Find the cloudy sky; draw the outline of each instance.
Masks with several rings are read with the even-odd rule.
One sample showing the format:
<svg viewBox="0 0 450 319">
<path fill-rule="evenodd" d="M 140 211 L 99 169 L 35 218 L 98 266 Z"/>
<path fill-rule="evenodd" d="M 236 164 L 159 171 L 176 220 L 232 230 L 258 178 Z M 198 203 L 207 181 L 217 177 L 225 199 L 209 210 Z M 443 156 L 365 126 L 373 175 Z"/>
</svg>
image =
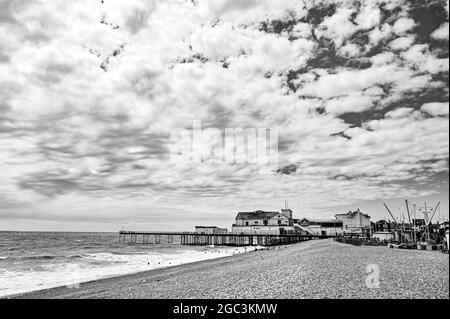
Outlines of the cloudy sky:
<svg viewBox="0 0 450 319">
<path fill-rule="evenodd" d="M 121 228 L 190 230 L 194 224 L 215 224 L 229 227 L 237 210 L 280 209 L 286 199 L 297 216 L 324 218 L 359 207 L 377 219 L 385 217 L 382 201 L 389 203 L 399 213 L 404 197 L 420 205 L 426 199 L 431 206 L 442 200 L 442 216 L 448 212 L 449 142 L 449 8 L 448 1 L 246 0 L 80 0 L 76 1 L 0 0 L 0 230 L 117 230 Z M 201 120 L 204 128 L 279 128 L 279 169 L 269 170 L 253 165 L 232 165 L 224 163 L 195 163 L 170 161 L 171 133 L 175 128 L 191 128 L 194 120 Z"/>
</svg>

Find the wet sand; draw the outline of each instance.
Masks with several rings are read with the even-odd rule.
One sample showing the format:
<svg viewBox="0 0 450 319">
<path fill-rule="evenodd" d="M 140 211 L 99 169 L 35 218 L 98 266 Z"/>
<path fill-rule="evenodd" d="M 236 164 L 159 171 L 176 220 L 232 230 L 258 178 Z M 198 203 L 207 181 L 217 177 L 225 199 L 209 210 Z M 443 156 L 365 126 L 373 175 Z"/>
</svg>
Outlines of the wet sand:
<svg viewBox="0 0 450 319">
<path fill-rule="evenodd" d="M 330 239 L 305 242 L 289 246 L 275 247 L 275 249 L 253 252 L 145 272 L 84 283 L 76 287 L 60 287 L 13 296 L 13 298 L 197 298 L 359 298 L 449 298 L 449 255 L 438 252 L 389 249 L 385 247 L 359 247 L 334 242 Z"/>
</svg>

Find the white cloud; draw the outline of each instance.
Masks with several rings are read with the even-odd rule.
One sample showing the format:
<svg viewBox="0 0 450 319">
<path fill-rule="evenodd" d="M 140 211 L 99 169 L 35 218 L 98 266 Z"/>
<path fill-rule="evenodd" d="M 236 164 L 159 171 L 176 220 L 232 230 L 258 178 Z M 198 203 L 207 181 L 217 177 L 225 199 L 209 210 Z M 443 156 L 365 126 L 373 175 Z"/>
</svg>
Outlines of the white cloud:
<svg viewBox="0 0 450 319">
<path fill-rule="evenodd" d="M 377 45 L 381 41 L 389 37 L 392 33 L 392 26 L 386 23 L 381 26 L 382 27 L 374 28 L 369 34 L 370 45 L 373 46 Z"/>
<path fill-rule="evenodd" d="M 449 115 L 449 104 L 448 102 L 442 103 L 434 102 L 432 103 L 428 103 L 424 104 L 421 108 L 422 111 L 429 113 L 429 114 L 434 116 L 445 115 Z"/>
<path fill-rule="evenodd" d="M 294 26 L 292 31 L 291 33 L 294 37 L 303 38 L 310 38 L 312 35 L 312 27 L 310 24 L 306 23 L 299 22 Z"/>
<path fill-rule="evenodd" d="M 376 85 L 383 85 L 385 84 L 392 85 L 394 92 L 404 92 L 410 90 L 416 90 L 431 85 L 431 76 L 425 75 L 416 75 L 412 70 L 400 66 L 395 63 L 388 64 L 374 65 L 372 67 L 360 70 L 356 69 L 341 69 L 330 74 L 324 73 L 317 79 L 310 77 L 303 76 L 304 80 L 298 93 L 304 95 L 309 95 L 324 98 L 330 98 L 357 93 Z M 386 74 L 390 75 L 388 78 Z"/>
<path fill-rule="evenodd" d="M 408 107 L 396 108 L 382 118 L 385 106 L 394 102 L 400 104 L 403 96 L 446 86 L 432 76 L 448 69 L 448 59 L 442 59 L 425 44 L 413 45 L 412 20 L 393 16 L 381 26 L 377 1 L 363 5 L 361 9 L 346 1 L 337 1 L 337 11 L 317 27 L 300 21 L 316 3 L 293 0 L 273 1 L 234 0 L 198 1 L 198 7 L 189 1 L 134 1 L 127 3 L 106 0 L 104 7 L 98 2 L 62 4 L 54 2 L 23 2 L 12 15 L 0 13 L 0 19 L 8 18 L 0 27 L 0 135 L 3 142 L 0 148 L 0 207 L 22 207 L 7 211 L 13 216 L 33 216 L 34 209 L 43 215 L 32 218 L 62 218 L 59 211 L 65 201 L 85 203 L 82 209 L 68 209 L 71 218 L 88 218 L 86 211 L 95 212 L 90 218 L 120 220 L 120 210 L 131 208 L 129 218 L 145 219 L 172 210 L 185 219 L 185 210 L 200 212 L 197 217 L 224 214 L 241 207 L 251 209 L 273 205 L 273 198 L 297 198 L 300 192 L 308 203 L 297 203 L 313 211 L 315 207 L 398 196 L 433 192 L 395 184 L 398 180 L 409 181 L 420 176 L 448 170 L 444 163 L 448 156 L 448 117 L 448 103 L 425 104 L 421 109 L 432 117 Z M 280 175 L 256 167 L 205 163 L 172 163 L 167 159 L 171 129 L 190 126 L 199 118 L 206 127 L 278 127 L 280 134 L 280 164 L 300 164 L 294 175 Z M 377 112 L 377 119 L 363 118 L 357 127 L 343 120 L 340 115 L 366 111 Z M 278 21 L 293 23 L 292 30 L 281 32 L 263 32 L 260 24 Z M 401 35 L 376 56 L 365 56 L 374 45 L 391 40 Z M 338 57 L 313 36 L 313 28 L 317 36 L 336 42 Z M 366 38 L 348 40 L 356 33 L 368 31 L 369 43 L 363 43 Z M 403 3 L 389 1 L 386 6 L 393 9 Z M 407 9 L 402 9 L 401 17 L 405 17 Z M 148 207 L 156 208 L 149 216 Z M 400 47 L 404 52 L 391 52 Z M 422 161 L 432 161 L 427 167 Z"/>
<path fill-rule="evenodd" d="M 389 43 L 389 47 L 394 50 L 405 50 L 409 48 L 414 42 L 414 38 L 413 36 L 409 36 L 407 37 L 401 37 L 394 40 Z"/>
<path fill-rule="evenodd" d="M 304 66 L 307 60 L 312 57 L 313 51 L 315 44 L 313 41 L 302 39 L 291 41 L 283 37 L 267 34 L 259 34 L 250 41 L 251 47 L 249 50 L 250 55 L 243 55 L 236 59 L 235 63 L 235 67 L 246 72 L 247 75 L 257 73 L 263 74 L 267 72 L 285 72 L 289 69 L 296 69 Z"/>
<path fill-rule="evenodd" d="M 191 36 L 191 42 L 194 52 L 198 52 L 202 54 L 206 57 L 215 60 L 221 59 L 232 56 L 238 56 L 243 51 L 245 52 L 250 50 L 252 41 L 255 36 L 259 36 L 255 32 L 251 33 L 242 29 L 233 27 L 233 25 L 229 23 L 221 23 L 213 29 L 209 27 L 205 26 L 193 32 Z"/>
<path fill-rule="evenodd" d="M 416 22 L 411 18 L 402 17 L 395 22 L 393 26 L 393 30 L 396 34 L 401 35 L 402 35 L 410 31 L 416 26 Z"/>
<path fill-rule="evenodd" d="M 401 53 L 402 57 L 406 59 L 410 63 L 419 68 L 420 70 L 434 74 L 441 72 L 445 72 L 449 70 L 449 60 L 445 58 L 437 58 L 434 54 L 428 50 L 428 45 L 424 44 L 416 44 L 407 51 Z"/>
<path fill-rule="evenodd" d="M 404 108 L 399 108 L 392 111 L 390 111 L 384 116 L 387 118 L 393 118 L 395 119 L 407 117 L 414 113 L 414 109 L 413 108 L 403 107 Z"/>
<path fill-rule="evenodd" d="M 371 57 L 371 59 L 372 63 L 376 66 L 382 65 L 389 64 L 394 61 L 395 61 L 396 57 L 396 55 L 392 52 L 384 52 Z"/>
<path fill-rule="evenodd" d="M 298 16 L 301 17 L 306 14 L 306 10 L 294 0 L 281 0 L 275 3 L 270 0 L 213 0 L 209 1 L 199 1 L 199 6 L 204 16 L 211 20 L 218 19 L 223 19 L 236 22 L 238 24 L 250 24 L 259 22 L 267 19 L 271 20 L 276 19 L 281 19 L 287 17 L 287 10 L 294 13 Z"/>
<path fill-rule="evenodd" d="M 432 37 L 439 40 L 448 40 L 449 38 L 449 23 L 447 22 L 442 25 L 431 34 Z"/>
<path fill-rule="evenodd" d="M 399 38 L 403 40 L 398 40 L 395 44 L 400 44 L 400 41 L 404 41 L 402 42 L 405 43 L 406 39 L 410 39 L 414 36 L 408 36 L 408 33 L 417 25 L 415 21 L 411 18 L 399 16 L 395 21 L 393 25 L 385 23 L 380 26 L 376 27 L 368 33 L 370 42 L 370 46 L 378 45 L 382 41 L 386 41 L 392 38 L 396 35 L 401 37 Z"/>
<path fill-rule="evenodd" d="M 339 51 L 340 54 L 347 57 L 355 57 L 361 54 L 361 49 L 358 45 L 351 43 L 347 43 L 347 44 L 340 48 Z"/>
<path fill-rule="evenodd" d="M 355 11 L 353 8 L 339 7 L 334 15 L 331 16 L 324 19 L 324 21 L 320 24 L 319 28 L 316 32 L 318 36 L 325 37 L 333 40 L 338 48 L 340 47 L 346 39 L 357 31 L 358 27 L 353 24 L 350 20 L 351 16 Z"/>
<path fill-rule="evenodd" d="M 355 22 L 363 29 L 370 29 L 376 26 L 380 23 L 381 17 L 381 13 L 379 8 L 376 4 L 374 5 L 370 5 L 364 4 L 360 12 L 358 14 L 355 19 Z"/>
<path fill-rule="evenodd" d="M 362 95 L 352 95 L 344 97 L 340 97 L 329 100 L 325 103 L 325 107 L 328 112 L 335 114 L 341 114 L 351 112 L 361 112 L 369 109 L 373 107 L 373 97 L 368 96 L 360 94 Z"/>
</svg>

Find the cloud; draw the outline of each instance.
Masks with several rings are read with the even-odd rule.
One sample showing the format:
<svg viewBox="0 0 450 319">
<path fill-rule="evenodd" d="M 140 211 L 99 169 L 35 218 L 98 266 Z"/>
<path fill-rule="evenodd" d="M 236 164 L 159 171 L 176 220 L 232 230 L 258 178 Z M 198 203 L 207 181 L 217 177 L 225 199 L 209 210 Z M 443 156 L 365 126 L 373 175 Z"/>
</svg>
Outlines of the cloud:
<svg viewBox="0 0 450 319">
<path fill-rule="evenodd" d="M 390 64 L 376 65 L 363 69 L 342 69 L 338 72 L 334 72 L 330 74 L 326 73 L 319 76 L 317 80 L 312 78 L 307 79 L 305 76 L 305 81 L 301 83 L 301 87 L 298 92 L 301 94 L 315 96 L 323 98 L 328 98 L 357 93 L 374 86 L 390 85 L 394 91 L 403 92 L 427 87 L 432 82 L 430 77 L 417 75 L 410 69 L 402 67 L 394 62 Z M 386 77 L 385 74 L 391 74 L 391 77 Z"/>
<path fill-rule="evenodd" d="M 440 58 L 436 57 L 433 53 L 428 50 L 428 45 L 424 44 L 418 44 L 413 46 L 407 51 L 402 53 L 402 57 L 404 57 L 406 61 L 412 64 L 424 72 L 428 72 L 434 74 L 441 72 L 448 72 L 449 68 L 449 62 L 448 58 Z"/>
<path fill-rule="evenodd" d="M 361 49 L 358 45 L 351 43 L 347 43 L 347 44 L 339 49 L 339 53 L 344 56 L 349 57 L 356 57 L 360 55 L 361 53 Z"/>
<path fill-rule="evenodd" d="M 447 22 L 442 25 L 431 34 L 431 35 L 434 39 L 443 40 L 448 40 L 449 38 L 449 23 Z"/>
<path fill-rule="evenodd" d="M 414 37 L 408 36 L 410 37 L 401 37 L 394 40 L 389 43 L 389 47 L 394 50 L 405 50 L 409 48 L 414 42 Z"/>
<path fill-rule="evenodd" d="M 380 24 L 381 18 L 381 12 L 379 8 L 376 4 L 366 4 L 368 3 L 364 4 L 362 8 L 358 14 L 355 19 L 355 21 L 360 27 L 361 28 L 365 30 L 370 29 Z"/>
<path fill-rule="evenodd" d="M 414 112 L 414 110 L 413 108 L 403 107 L 401 108 L 399 108 L 392 111 L 387 112 L 385 116 L 387 118 L 399 119 L 411 116 Z"/>
<path fill-rule="evenodd" d="M 304 8 L 295 0 L 281 0 L 276 4 L 269 0 L 214 0 L 210 1 L 198 1 L 198 4 L 204 16 L 210 19 L 224 19 L 233 21 L 239 24 L 250 24 L 260 22 L 267 18 L 271 20 L 286 18 L 288 9 L 292 13 L 294 13 L 299 16 L 302 16 L 306 13 Z"/>
<path fill-rule="evenodd" d="M 369 44 L 372 46 L 375 46 L 381 43 L 379 42 L 388 38 L 392 35 L 393 29 L 391 25 L 386 23 L 378 27 L 374 28 L 373 30 L 368 33 L 369 40 L 370 40 Z"/>
<path fill-rule="evenodd" d="M 341 114 L 351 112 L 361 112 L 369 109 L 373 107 L 374 101 L 376 99 L 376 95 L 372 96 L 364 94 L 355 94 L 344 97 L 340 97 L 328 100 L 325 104 L 325 109 L 329 112 L 335 114 Z"/>
<path fill-rule="evenodd" d="M 396 20 L 393 26 L 393 30 L 396 34 L 401 35 L 402 35 L 410 31 L 416 26 L 416 22 L 411 18 L 403 17 L 397 20 Z"/>
<path fill-rule="evenodd" d="M 435 102 L 431 103 L 428 103 L 424 104 L 421 108 L 421 110 L 428 113 L 433 116 L 447 115 L 448 117 L 449 113 L 449 103 L 440 103 Z"/>
<path fill-rule="evenodd" d="M 382 52 L 382 53 L 372 56 L 370 59 L 374 66 L 384 65 L 389 64 L 395 61 L 396 59 L 396 55 L 392 52 Z"/>
<path fill-rule="evenodd" d="M 319 29 L 316 33 L 320 36 L 332 39 L 337 47 L 341 46 L 343 42 L 358 30 L 357 26 L 350 21 L 350 18 L 356 11 L 352 8 L 341 7 L 337 9 L 335 14 L 329 17 L 325 18 L 323 22 L 320 24 Z"/>
<path fill-rule="evenodd" d="M 346 1 L 325 2 L 288 0 L 274 2 L 267 0 L 130 1 L 106 0 L 86 3 L 77 1 L 64 5 L 55 2 L 3 1 L 0 13 L 0 124 L 0 210 L 10 217 L 63 220 L 66 213 L 68 219 L 123 221 L 121 213 L 135 220 L 156 220 L 169 211 L 186 220 L 226 215 L 237 209 L 270 209 L 279 198 L 290 199 L 292 206 L 320 214 L 319 208 L 392 197 L 429 195 L 440 191 L 431 182 L 436 175 L 448 172 L 448 52 L 442 31 L 435 31 L 431 37 L 420 34 L 416 6 L 398 1 L 371 1 L 360 5 Z M 226 163 L 170 161 L 171 133 L 180 128 L 191 129 L 194 120 L 201 120 L 203 128 L 278 128 L 279 168 L 269 168 L 256 165 L 231 165 Z M 211 138 L 210 142 L 218 146 L 220 140 Z M 444 26 L 449 22 L 442 20 L 435 23 Z"/>
</svg>

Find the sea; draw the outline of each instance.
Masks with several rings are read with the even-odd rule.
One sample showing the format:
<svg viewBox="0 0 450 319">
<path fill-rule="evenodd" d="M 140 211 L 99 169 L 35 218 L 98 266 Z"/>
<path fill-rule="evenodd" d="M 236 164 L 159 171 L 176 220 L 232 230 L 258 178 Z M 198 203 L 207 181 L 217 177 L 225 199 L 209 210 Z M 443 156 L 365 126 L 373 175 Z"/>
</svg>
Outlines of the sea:
<svg viewBox="0 0 450 319">
<path fill-rule="evenodd" d="M 0 232 L 0 297 L 9 296 L 44 289 L 61 286 L 77 289 L 79 283 L 172 266 L 228 256 L 253 250 L 249 247 L 185 246 L 177 244 L 135 244 L 119 243 L 118 233 L 84 233 L 62 232 Z"/>
</svg>

